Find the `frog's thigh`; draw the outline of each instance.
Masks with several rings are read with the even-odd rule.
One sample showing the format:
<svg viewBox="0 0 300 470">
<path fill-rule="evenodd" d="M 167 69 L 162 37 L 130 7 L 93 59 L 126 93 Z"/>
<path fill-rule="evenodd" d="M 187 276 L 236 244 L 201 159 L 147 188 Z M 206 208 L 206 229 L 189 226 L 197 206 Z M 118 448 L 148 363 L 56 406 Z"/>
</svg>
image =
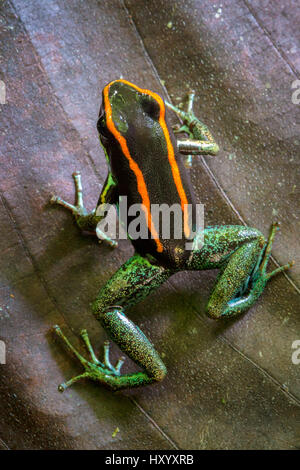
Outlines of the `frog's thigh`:
<svg viewBox="0 0 300 470">
<path fill-rule="evenodd" d="M 221 272 L 210 298 L 207 307 L 207 313 L 214 318 L 237 315 L 251 306 L 256 299 L 251 292 L 245 295 L 248 280 L 261 255 L 264 244 L 264 237 L 258 230 L 247 227 L 235 226 L 213 227 L 205 230 L 204 247 L 193 255 L 193 269 L 221 268 Z M 242 291 L 242 296 L 239 297 L 238 291 Z"/>
<path fill-rule="evenodd" d="M 159 265 L 153 264 L 139 254 L 135 254 L 126 262 L 125 262 L 100 291 L 94 305 L 94 312 L 98 320 L 103 311 L 107 311 L 107 307 L 116 305 L 121 306 L 124 310 L 142 300 L 169 278 L 172 272 Z"/>
<path fill-rule="evenodd" d="M 231 226 L 209 227 L 204 230 L 204 232 L 199 232 L 200 240 L 204 242 L 200 249 L 194 250 L 189 259 L 188 265 L 188 269 L 194 270 L 213 269 L 222 267 L 232 254 L 240 247 L 250 242 L 257 241 L 263 247 L 265 239 L 259 230 L 248 227 L 236 225 Z"/>
<path fill-rule="evenodd" d="M 125 310 L 143 299 L 164 282 L 173 272 L 160 266 L 151 264 L 148 260 L 136 254 L 118 270 L 101 290 L 93 306 L 94 313 L 105 329 L 110 337 L 120 348 L 125 353 L 136 363 L 142 367 L 150 377 L 156 380 L 160 380 L 164 377 L 166 370 L 164 365 L 154 347 L 142 332 L 125 314 Z"/>
</svg>

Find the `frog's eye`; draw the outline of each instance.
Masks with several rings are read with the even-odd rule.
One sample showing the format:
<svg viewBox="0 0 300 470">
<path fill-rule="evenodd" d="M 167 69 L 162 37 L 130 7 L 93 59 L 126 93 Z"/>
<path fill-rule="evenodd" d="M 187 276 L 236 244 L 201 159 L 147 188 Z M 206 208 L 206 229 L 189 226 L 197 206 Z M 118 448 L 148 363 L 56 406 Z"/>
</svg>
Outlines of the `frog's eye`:
<svg viewBox="0 0 300 470">
<path fill-rule="evenodd" d="M 106 137 L 108 136 L 108 132 L 107 128 L 106 121 L 105 113 L 104 112 L 100 114 L 97 122 L 97 126 L 98 132 L 102 135 Z"/>
<path fill-rule="evenodd" d="M 144 95 L 141 100 L 141 104 L 144 111 L 150 116 L 154 119 L 158 120 L 160 115 L 160 107 L 158 103 L 152 96 L 148 95 Z"/>
</svg>

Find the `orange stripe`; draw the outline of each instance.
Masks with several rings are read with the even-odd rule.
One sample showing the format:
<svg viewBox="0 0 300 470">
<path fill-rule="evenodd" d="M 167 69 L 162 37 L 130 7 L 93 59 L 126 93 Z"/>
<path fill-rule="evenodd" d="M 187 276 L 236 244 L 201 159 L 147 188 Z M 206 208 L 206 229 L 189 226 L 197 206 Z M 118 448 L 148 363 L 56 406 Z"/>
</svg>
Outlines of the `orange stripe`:
<svg viewBox="0 0 300 470">
<path fill-rule="evenodd" d="M 130 86 L 138 91 L 138 92 L 150 95 L 158 102 L 160 109 L 159 123 L 163 131 L 167 146 L 168 158 L 171 168 L 173 179 L 179 195 L 184 218 L 184 232 L 186 237 L 189 237 L 190 233 L 190 229 L 188 219 L 188 214 L 185 210 L 185 206 L 188 202 L 182 183 L 178 166 L 175 157 L 174 150 L 166 123 L 165 118 L 165 108 L 163 100 L 158 94 L 146 89 L 142 89 L 128 81 L 121 79 L 110 82 L 104 89 L 105 107 L 108 118 L 107 123 L 109 129 L 119 142 L 125 155 L 129 161 L 130 167 L 134 172 L 137 178 L 138 190 L 142 198 L 143 203 L 146 207 L 148 218 L 148 227 L 156 242 L 158 252 L 164 251 L 153 224 L 151 214 L 150 205 L 150 201 L 147 189 L 143 175 L 137 164 L 134 161 L 131 156 L 125 139 L 117 130 L 112 120 L 112 112 L 109 100 L 108 92 L 111 85 L 117 82 L 121 82 Z"/>
<path fill-rule="evenodd" d="M 108 93 L 109 91 L 109 87 L 114 83 L 118 81 L 121 81 L 131 86 L 136 87 L 130 83 L 123 80 L 116 80 L 115 82 L 112 82 L 105 87 L 103 91 L 104 95 L 106 116 L 107 116 L 107 127 L 115 137 L 119 143 L 125 156 L 128 159 L 130 168 L 134 173 L 136 177 L 137 181 L 138 191 L 141 196 L 143 205 L 144 205 L 143 209 L 145 213 L 148 227 L 156 243 L 158 252 L 163 252 L 163 247 L 159 239 L 156 231 L 152 221 L 150 206 L 150 201 L 147 189 L 144 178 L 142 172 L 136 162 L 132 158 L 129 151 L 126 140 L 119 132 L 116 128 L 113 122 L 112 117 L 112 110 L 110 105 Z"/>
<path fill-rule="evenodd" d="M 172 145 L 169 132 L 166 124 L 165 117 L 165 109 L 163 101 L 160 96 L 150 92 L 150 93 L 158 102 L 160 106 L 160 115 L 159 122 L 163 130 L 167 146 L 168 153 L 168 157 L 172 172 L 173 177 L 181 202 L 181 207 L 183 212 L 184 218 L 184 233 L 188 239 L 190 233 L 190 229 L 188 221 L 188 213 L 184 209 L 188 202 L 182 183 L 178 166 L 175 157 L 173 145 Z"/>
</svg>

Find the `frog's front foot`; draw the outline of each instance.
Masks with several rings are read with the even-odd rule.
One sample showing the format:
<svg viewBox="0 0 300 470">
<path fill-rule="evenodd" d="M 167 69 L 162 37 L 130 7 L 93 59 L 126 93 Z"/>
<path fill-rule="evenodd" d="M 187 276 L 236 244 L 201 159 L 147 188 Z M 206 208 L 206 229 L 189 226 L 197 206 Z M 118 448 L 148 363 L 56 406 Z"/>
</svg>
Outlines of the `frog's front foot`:
<svg viewBox="0 0 300 470">
<path fill-rule="evenodd" d="M 125 360 L 124 356 L 120 358 L 115 366 L 112 365 L 109 359 L 109 342 L 105 340 L 104 347 L 104 356 L 103 363 L 97 358 L 89 339 L 86 329 L 82 330 L 80 334 L 91 357 L 91 361 L 86 360 L 72 345 L 63 333 L 58 325 L 54 325 L 54 332 L 63 340 L 67 347 L 77 358 L 83 366 L 86 372 L 74 377 L 68 381 L 63 383 L 58 386 L 58 390 L 62 392 L 71 385 L 80 380 L 86 378 L 105 384 L 111 387 L 112 389 L 117 388 L 117 383 L 121 376 L 121 368 Z"/>
<path fill-rule="evenodd" d="M 62 206 L 71 211 L 75 218 L 77 224 L 80 229 L 85 232 L 95 235 L 99 238 L 99 242 L 105 241 L 110 247 L 114 248 L 119 244 L 114 240 L 113 240 L 100 230 L 97 226 L 100 218 L 96 215 L 95 210 L 89 213 L 86 209 L 83 203 L 83 195 L 81 179 L 81 175 L 79 171 L 75 171 L 72 175 L 74 179 L 75 187 L 75 205 L 70 204 L 58 196 L 54 195 L 51 197 L 50 202 L 52 204 L 57 204 Z"/>
<path fill-rule="evenodd" d="M 180 133 L 184 133 L 188 134 L 189 138 L 184 140 L 178 140 L 177 145 L 180 152 L 187 155 L 185 164 L 187 168 L 192 166 L 192 155 L 217 155 L 219 148 L 207 126 L 196 117 L 193 111 L 193 104 L 195 95 L 195 91 L 190 91 L 188 95 L 186 111 L 174 106 L 170 103 L 166 102 L 166 106 L 176 113 L 183 122 L 181 126 L 175 126 L 173 129 L 176 134 Z"/>
<path fill-rule="evenodd" d="M 88 213 L 83 204 L 83 202 L 81 176 L 80 172 L 76 171 L 72 175 L 74 179 L 75 187 L 75 193 L 76 201 L 75 205 L 73 205 L 65 201 L 61 198 L 59 196 L 53 195 L 50 200 L 51 205 L 52 204 L 56 204 L 61 205 L 71 211 L 72 213 L 75 217 L 86 216 Z"/>
<path fill-rule="evenodd" d="M 180 108 L 175 106 L 170 103 L 166 102 L 167 107 L 177 114 L 182 120 L 183 121 L 183 125 L 177 125 L 173 126 L 173 129 L 174 133 L 186 133 L 192 138 L 193 138 L 193 134 L 189 127 L 189 125 L 193 120 L 197 119 L 194 114 L 193 111 L 193 105 L 195 94 L 193 90 L 188 93 L 187 100 L 187 107 L 186 111 Z"/>
</svg>

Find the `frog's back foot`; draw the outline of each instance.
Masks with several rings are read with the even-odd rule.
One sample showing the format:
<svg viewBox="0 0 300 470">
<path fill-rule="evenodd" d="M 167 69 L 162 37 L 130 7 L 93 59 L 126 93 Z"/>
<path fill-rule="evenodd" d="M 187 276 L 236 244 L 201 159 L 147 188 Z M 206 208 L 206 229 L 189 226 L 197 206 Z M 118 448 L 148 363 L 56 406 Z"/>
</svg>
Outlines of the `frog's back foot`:
<svg viewBox="0 0 300 470">
<path fill-rule="evenodd" d="M 267 241 L 265 242 L 263 237 L 258 235 L 256 240 L 250 240 L 240 246 L 230 257 L 227 263 L 222 268 L 221 273 L 207 305 L 207 312 L 212 318 L 232 317 L 247 311 L 258 299 L 262 293 L 268 281 L 274 276 L 289 269 L 294 263 L 292 262 L 278 268 L 269 273 L 266 270 L 271 255 L 271 251 L 274 237 L 279 228 L 279 223 L 274 223 L 271 227 L 270 233 Z"/>
<path fill-rule="evenodd" d="M 276 233 L 280 228 L 280 222 L 277 221 L 272 223 L 270 230 L 269 236 L 267 241 L 262 252 L 262 258 L 261 262 L 257 268 L 261 274 L 261 275 L 266 277 L 266 280 L 270 280 L 274 276 L 278 274 L 291 268 L 295 264 L 294 259 L 285 265 L 279 267 L 274 270 L 270 273 L 266 273 L 266 269 L 269 261 L 274 240 Z"/>
<path fill-rule="evenodd" d="M 91 357 L 91 361 L 86 360 L 73 346 L 66 337 L 58 325 L 54 325 L 54 332 L 61 338 L 67 347 L 67 348 L 79 361 L 84 367 L 85 371 L 81 374 L 72 378 L 66 382 L 62 383 L 58 386 L 58 390 L 62 392 L 81 379 L 89 379 L 100 382 L 113 388 L 116 388 L 113 378 L 116 377 L 121 376 L 121 368 L 125 361 L 125 357 L 122 356 L 117 362 L 115 366 L 112 365 L 109 358 L 109 341 L 104 341 L 104 358 L 103 363 L 98 359 L 90 342 L 88 334 L 86 329 L 83 329 L 80 334 Z"/>
</svg>

